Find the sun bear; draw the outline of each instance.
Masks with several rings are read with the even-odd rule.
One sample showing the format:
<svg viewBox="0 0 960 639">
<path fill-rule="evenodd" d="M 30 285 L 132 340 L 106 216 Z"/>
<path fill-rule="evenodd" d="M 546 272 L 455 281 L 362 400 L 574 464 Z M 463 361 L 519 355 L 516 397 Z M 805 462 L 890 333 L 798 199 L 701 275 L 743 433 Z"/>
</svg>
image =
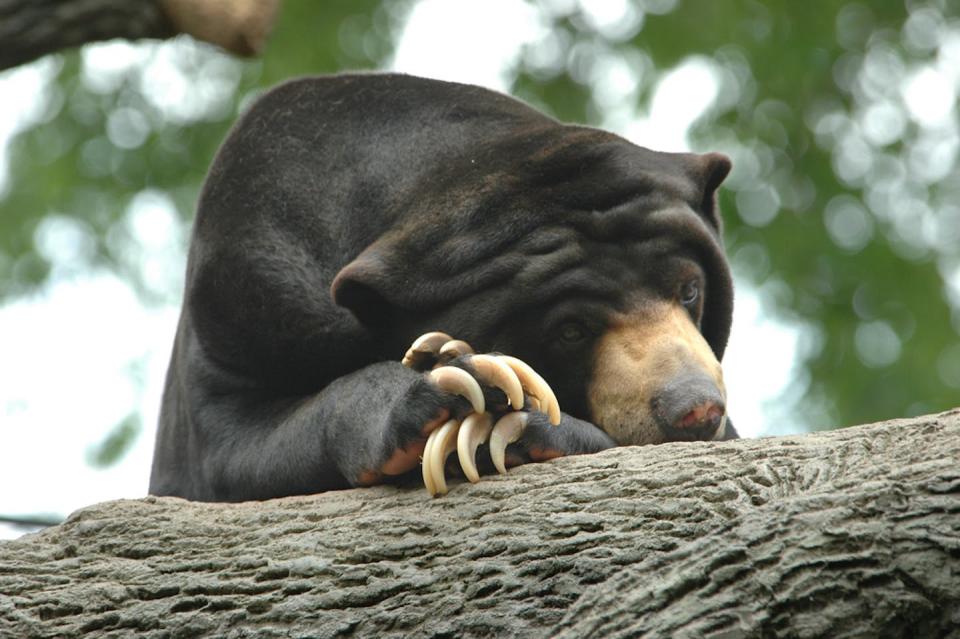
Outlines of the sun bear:
<svg viewBox="0 0 960 639">
<path fill-rule="evenodd" d="M 476 481 L 481 471 L 624 445 L 734 438 L 720 364 L 731 326 L 733 287 L 723 247 L 716 191 L 731 168 L 725 155 L 653 152 L 603 130 L 561 123 L 508 96 L 474 86 L 393 74 L 358 74 L 298 79 L 279 86 L 260 97 L 230 132 L 212 164 L 199 200 L 187 266 L 185 298 L 165 387 L 149 492 L 211 502 L 261 499 L 380 483 L 419 472 L 432 495 L 446 492 L 445 463 Z"/>
</svg>

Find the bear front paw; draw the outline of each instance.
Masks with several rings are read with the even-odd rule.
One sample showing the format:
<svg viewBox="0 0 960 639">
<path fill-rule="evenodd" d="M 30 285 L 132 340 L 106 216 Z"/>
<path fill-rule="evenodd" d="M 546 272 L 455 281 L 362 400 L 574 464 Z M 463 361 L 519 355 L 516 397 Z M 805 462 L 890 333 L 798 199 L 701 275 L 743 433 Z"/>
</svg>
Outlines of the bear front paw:
<svg viewBox="0 0 960 639">
<path fill-rule="evenodd" d="M 456 449 L 463 472 L 472 483 L 480 480 L 475 461 L 476 450 L 481 443 L 488 442 L 492 462 L 500 473 L 505 473 L 505 451 L 507 446 L 519 439 L 527 425 L 529 417 L 526 408 L 546 413 L 553 426 L 559 424 L 561 416 L 556 396 L 544 379 L 522 360 L 500 354 L 475 354 L 470 345 L 441 332 L 430 332 L 418 338 L 404 355 L 403 364 L 426 374 L 434 385 L 445 392 L 461 395 L 469 401 L 473 411 L 462 420 L 451 419 L 429 434 L 423 454 L 422 470 L 425 486 L 431 495 L 435 496 L 447 493 L 444 468 L 447 458 Z M 483 386 L 501 390 L 509 405 L 489 411 Z"/>
</svg>

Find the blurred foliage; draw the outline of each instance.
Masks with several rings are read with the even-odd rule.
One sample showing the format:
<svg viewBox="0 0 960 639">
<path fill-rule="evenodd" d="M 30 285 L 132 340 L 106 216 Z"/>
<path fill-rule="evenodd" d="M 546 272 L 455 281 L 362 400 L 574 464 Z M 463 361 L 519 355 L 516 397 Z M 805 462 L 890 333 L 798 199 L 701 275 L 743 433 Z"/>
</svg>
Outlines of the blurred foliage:
<svg viewBox="0 0 960 639">
<path fill-rule="evenodd" d="M 626 94 L 627 107 L 642 113 L 664 74 L 696 56 L 720 77 L 716 102 L 697 123 L 690 138 L 697 149 L 726 151 L 737 165 L 723 195 L 729 251 L 736 266 L 779 315 L 804 327 L 804 371 L 791 393 L 811 426 L 824 427 L 940 410 L 958 404 L 960 377 L 958 325 L 947 304 L 945 277 L 958 268 L 960 247 L 949 242 L 957 182 L 956 152 L 946 152 L 947 171 L 916 169 L 917 159 L 936 137 L 956 136 L 956 126 L 930 130 L 908 119 L 900 89 L 913 69 L 931 64 L 943 50 L 920 44 L 925 28 L 942 34 L 958 15 L 941 4 L 771 1 L 633 0 L 624 19 L 600 26 L 573 0 L 542 0 L 536 7 L 549 30 L 542 41 L 523 50 L 513 91 L 564 120 L 608 125 L 610 106 L 596 96 L 610 91 L 609 70 L 626 66 L 636 84 Z M 316 3 L 288 0 L 263 59 L 239 62 L 205 46 L 181 40 L 133 47 L 69 53 L 46 59 L 53 77 L 38 113 L 14 140 L 9 151 L 10 176 L 0 194 L 0 299 L 31 292 L 50 277 L 106 267 L 127 277 L 147 303 L 172 300 L 180 291 L 161 286 L 144 273 L 132 211 L 143 192 L 161 193 L 188 222 L 205 172 L 227 129 L 252 96 L 272 84 L 297 75 L 385 65 L 410 2 L 343 1 Z M 878 104 L 901 110 L 892 135 L 869 134 L 865 115 Z M 128 418 L 93 454 L 111 460 L 140 427 Z M 111 58 L 128 57 L 135 50 L 136 64 L 110 67 Z M 899 204 L 917 209 L 916 219 L 896 216 Z M 910 231 L 914 223 L 932 227 L 922 237 Z"/>
<path fill-rule="evenodd" d="M 86 453 L 87 463 L 91 466 L 97 468 L 106 468 L 117 462 L 132 445 L 135 439 L 142 431 L 141 416 L 136 413 L 131 413 L 112 429 L 110 433 L 98 444 L 89 448 Z"/>
<path fill-rule="evenodd" d="M 6 192 L 0 191 L 0 298 L 27 292 L 45 281 L 58 257 L 44 250 L 40 229 L 47 216 L 68 216 L 72 243 L 79 245 L 81 268 L 106 266 L 126 276 L 150 302 L 159 291 L 151 291 L 138 275 L 136 258 L 129 259 L 128 250 L 132 241 L 122 223 L 135 196 L 145 189 L 161 190 L 170 197 L 184 220 L 191 217 L 199 187 L 216 150 L 245 101 L 255 92 L 294 75 L 333 72 L 341 68 L 370 67 L 375 64 L 360 47 L 353 57 L 341 46 L 340 31 L 350 24 L 359 35 L 377 33 L 372 24 L 377 2 L 325 2 L 322 8 L 311 3 L 290 2 L 283 8 L 266 56 L 255 62 L 240 62 L 206 45 L 179 40 L 136 47 L 124 44 L 109 45 L 96 60 L 85 59 L 79 50 L 54 57 L 55 77 L 37 121 L 13 140 L 9 153 L 11 169 Z M 369 49 L 379 58 L 386 55 L 387 38 L 379 37 Z M 109 58 L 133 60 L 134 64 L 111 67 Z"/>
</svg>

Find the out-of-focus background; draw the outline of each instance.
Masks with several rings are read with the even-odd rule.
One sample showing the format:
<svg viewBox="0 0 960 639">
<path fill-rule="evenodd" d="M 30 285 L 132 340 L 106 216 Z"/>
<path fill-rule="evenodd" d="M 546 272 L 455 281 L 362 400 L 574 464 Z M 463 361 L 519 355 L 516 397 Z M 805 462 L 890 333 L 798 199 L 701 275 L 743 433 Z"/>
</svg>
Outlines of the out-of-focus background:
<svg viewBox="0 0 960 639">
<path fill-rule="evenodd" d="M 293 76 L 356 69 L 388 69 L 483 85 L 514 94 L 562 120 L 598 125 L 657 150 L 719 150 L 732 156 L 735 167 L 722 193 L 727 245 L 738 287 L 734 332 L 725 360 L 732 418 L 744 436 L 784 434 L 933 412 L 960 404 L 960 137 L 956 107 L 960 82 L 960 8 L 944 0 L 795 2 L 660 0 L 358 0 L 315 3 L 287 0 L 262 58 L 243 61 L 185 36 L 166 41 L 110 41 L 55 55 L 0 73 L 0 515 L 59 517 L 93 501 L 145 495 L 161 390 L 179 308 L 189 230 L 198 190 L 217 146 L 236 117 L 266 87 Z M 0 528 L 0 537 L 23 531 Z"/>
</svg>

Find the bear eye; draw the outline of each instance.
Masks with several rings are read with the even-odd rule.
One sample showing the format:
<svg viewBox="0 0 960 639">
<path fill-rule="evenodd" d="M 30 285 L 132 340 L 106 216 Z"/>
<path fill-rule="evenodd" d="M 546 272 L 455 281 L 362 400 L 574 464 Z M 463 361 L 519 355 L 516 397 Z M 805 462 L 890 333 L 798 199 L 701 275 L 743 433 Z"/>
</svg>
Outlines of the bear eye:
<svg viewBox="0 0 960 639">
<path fill-rule="evenodd" d="M 567 322 L 560 327 L 559 336 L 562 341 L 569 344 L 575 344 L 581 341 L 585 338 L 585 332 L 583 327 L 579 323 L 573 322 Z"/>
<path fill-rule="evenodd" d="M 685 306 L 689 307 L 695 304 L 698 300 L 700 296 L 700 283 L 696 280 L 691 280 L 682 285 L 680 290 L 679 297 L 680 302 Z"/>
</svg>

